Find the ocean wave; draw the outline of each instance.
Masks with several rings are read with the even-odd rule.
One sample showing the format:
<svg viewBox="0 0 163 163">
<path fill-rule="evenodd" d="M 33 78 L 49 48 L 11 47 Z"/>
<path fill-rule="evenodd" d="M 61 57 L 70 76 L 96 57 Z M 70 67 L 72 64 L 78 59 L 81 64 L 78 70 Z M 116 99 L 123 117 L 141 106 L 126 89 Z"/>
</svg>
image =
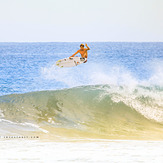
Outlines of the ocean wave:
<svg viewBox="0 0 163 163">
<path fill-rule="evenodd" d="M 109 85 L 94 85 L 90 86 L 84 86 L 52 91 L 44 91 L 21 94 L 15 94 L 3 96 L 0 97 L 0 116 L 1 122 L 0 134 L 10 134 L 14 133 L 18 134 L 37 133 L 41 134 L 44 137 L 55 137 L 59 136 L 64 137 L 91 137 L 106 138 L 137 139 L 162 139 L 163 125 L 163 87 L 157 86 L 149 86 L 151 87 L 139 86 L 133 87 Z"/>
</svg>

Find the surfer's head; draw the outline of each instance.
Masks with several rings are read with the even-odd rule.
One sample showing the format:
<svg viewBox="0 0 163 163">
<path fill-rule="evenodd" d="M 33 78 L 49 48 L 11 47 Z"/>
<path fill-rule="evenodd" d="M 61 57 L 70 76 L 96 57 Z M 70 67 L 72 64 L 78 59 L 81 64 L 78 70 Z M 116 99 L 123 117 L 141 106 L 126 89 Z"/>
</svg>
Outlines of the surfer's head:
<svg viewBox="0 0 163 163">
<path fill-rule="evenodd" d="M 84 44 L 80 44 L 80 48 L 83 49 L 84 49 Z"/>
</svg>

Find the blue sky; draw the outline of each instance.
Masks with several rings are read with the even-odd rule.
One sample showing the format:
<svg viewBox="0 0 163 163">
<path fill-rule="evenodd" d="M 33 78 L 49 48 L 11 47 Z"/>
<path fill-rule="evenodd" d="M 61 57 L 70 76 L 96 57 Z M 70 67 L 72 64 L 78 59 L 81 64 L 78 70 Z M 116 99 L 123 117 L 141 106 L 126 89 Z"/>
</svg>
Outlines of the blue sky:
<svg viewBox="0 0 163 163">
<path fill-rule="evenodd" d="M 0 0 L 0 42 L 52 42 L 54 41 L 71 42 L 105 41 L 132 41 L 136 42 L 149 41 L 155 42 L 156 41 L 163 41 L 163 0 Z"/>
</svg>

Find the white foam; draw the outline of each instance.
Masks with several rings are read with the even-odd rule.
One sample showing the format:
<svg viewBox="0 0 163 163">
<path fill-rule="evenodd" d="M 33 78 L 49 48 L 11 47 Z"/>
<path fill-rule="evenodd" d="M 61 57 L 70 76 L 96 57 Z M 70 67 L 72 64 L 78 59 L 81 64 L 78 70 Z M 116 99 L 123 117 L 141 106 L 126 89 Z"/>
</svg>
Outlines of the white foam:
<svg viewBox="0 0 163 163">
<path fill-rule="evenodd" d="M 88 85 L 105 84 L 124 85 L 128 85 L 132 86 L 138 84 L 138 82 L 133 76 L 131 72 L 127 70 L 122 66 L 113 65 L 106 69 L 106 66 L 102 64 L 99 64 L 90 63 L 82 65 L 81 65 L 77 67 L 67 68 L 59 68 L 53 65 L 49 67 L 45 67 L 41 69 L 42 77 L 45 79 L 50 80 L 54 80 L 60 82 L 64 84 L 68 87 L 72 87 L 84 85 Z"/>
<path fill-rule="evenodd" d="M 154 88 L 151 90 L 139 87 L 132 88 L 130 87 L 125 87 L 124 85 L 123 89 L 119 89 L 119 87 L 112 86 L 111 88 L 106 88 L 108 87 L 103 88 L 105 91 L 100 95 L 99 99 L 101 100 L 107 96 L 110 95 L 112 100 L 117 103 L 122 102 L 128 106 L 129 106 L 134 109 L 145 117 L 149 119 L 152 119 L 158 122 L 163 122 L 163 92 L 159 92 L 154 90 Z M 146 98 L 149 99 L 145 102 L 143 99 L 143 103 L 141 100 L 142 98 Z"/>
<path fill-rule="evenodd" d="M 152 73 L 152 74 L 149 79 L 148 82 L 149 84 L 153 84 L 156 85 L 154 84 L 158 85 L 163 86 L 163 60 L 159 60 L 155 59 L 156 60 L 151 61 L 149 65 L 151 69 Z"/>
</svg>

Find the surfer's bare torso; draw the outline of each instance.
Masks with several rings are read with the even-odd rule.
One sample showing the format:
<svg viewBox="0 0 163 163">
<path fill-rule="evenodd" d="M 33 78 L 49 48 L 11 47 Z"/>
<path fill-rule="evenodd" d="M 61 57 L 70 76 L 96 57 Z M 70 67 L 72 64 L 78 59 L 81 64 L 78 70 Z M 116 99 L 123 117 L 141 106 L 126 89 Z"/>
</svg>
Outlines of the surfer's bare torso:
<svg viewBox="0 0 163 163">
<path fill-rule="evenodd" d="M 80 49 L 76 52 L 80 53 L 82 58 L 87 58 L 88 53 L 87 55 L 87 49 Z"/>
<path fill-rule="evenodd" d="M 83 45 L 82 43 L 80 46 L 80 49 L 70 57 L 69 58 L 73 57 L 77 54 L 80 53 L 82 58 L 87 58 L 88 56 L 88 55 L 87 51 L 91 49 L 87 46 L 87 45 L 86 43 L 85 46 L 88 48 L 84 48 L 84 43 Z"/>
</svg>

